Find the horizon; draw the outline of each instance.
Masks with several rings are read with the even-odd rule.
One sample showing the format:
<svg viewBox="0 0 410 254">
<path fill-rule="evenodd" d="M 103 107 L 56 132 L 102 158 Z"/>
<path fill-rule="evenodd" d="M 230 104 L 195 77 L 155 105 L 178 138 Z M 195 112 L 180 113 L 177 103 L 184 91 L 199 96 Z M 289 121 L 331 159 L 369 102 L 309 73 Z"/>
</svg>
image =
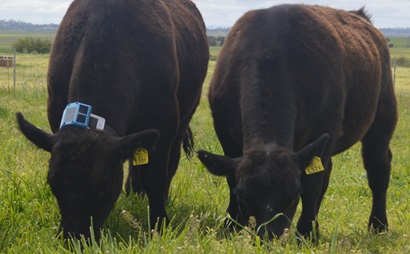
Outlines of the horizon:
<svg viewBox="0 0 410 254">
<path fill-rule="evenodd" d="M 286 3 L 287 4 L 319 5 L 348 11 L 355 10 L 365 7 L 366 11 L 372 16 L 372 22 L 376 28 L 406 28 L 410 27 L 410 0 L 392 0 L 388 1 L 372 0 L 345 0 L 341 1 L 317 0 L 257 0 L 253 1 L 245 0 L 229 0 L 225 1 L 215 0 L 192 0 L 196 5 L 202 16 L 207 27 L 223 27 L 227 28 L 232 27 L 237 20 L 245 13 L 251 10 L 262 9 Z M 72 0 L 48 0 L 34 1 L 12 0 L 2 0 L 0 7 L 1 18 L 7 20 L 20 20 L 24 22 L 41 25 L 44 24 L 60 24 L 67 10 L 72 2 Z"/>
<path fill-rule="evenodd" d="M 53 23 L 38 23 L 28 22 L 20 20 L 10 19 L 0 19 L 0 22 L 4 21 L 7 22 L 13 22 L 29 24 L 39 26 L 55 25 L 58 26 L 61 24 Z M 215 29 L 213 30 L 220 29 L 229 29 L 232 27 L 218 26 L 206 26 L 206 29 L 211 29 L 209 30 Z M 381 28 L 376 28 L 379 29 L 410 29 L 410 27 L 379 27 Z"/>
</svg>

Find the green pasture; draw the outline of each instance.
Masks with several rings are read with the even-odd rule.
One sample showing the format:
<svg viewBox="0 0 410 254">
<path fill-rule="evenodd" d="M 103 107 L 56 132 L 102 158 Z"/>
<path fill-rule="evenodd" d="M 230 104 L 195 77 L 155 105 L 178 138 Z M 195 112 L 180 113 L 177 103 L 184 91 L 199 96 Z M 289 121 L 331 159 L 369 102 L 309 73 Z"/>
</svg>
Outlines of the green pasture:
<svg viewBox="0 0 410 254">
<path fill-rule="evenodd" d="M 225 210 L 228 203 L 228 190 L 226 182 L 223 178 L 210 175 L 196 157 L 190 160 L 182 156 L 179 169 L 172 183 L 170 200 L 167 209 L 172 222 L 162 235 L 148 230 L 148 221 L 147 200 L 137 195 L 121 194 L 103 229 L 103 237 L 99 243 L 93 243 L 82 250 L 79 240 L 67 245 L 56 235 L 60 216 L 56 201 L 46 181 L 49 154 L 36 148 L 21 135 L 16 126 L 15 113 L 20 110 L 28 120 L 44 130 L 49 130 L 46 114 L 46 73 L 48 55 L 18 55 L 17 86 L 15 90 L 2 80 L 5 74 L 0 72 L 0 253 L 270 253 L 410 253 L 410 165 L 409 161 L 410 119 L 410 68 L 397 67 L 396 90 L 399 107 L 399 121 L 391 145 L 393 156 L 391 183 L 388 193 L 388 212 L 390 231 L 382 234 L 367 233 L 367 223 L 371 206 L 371 195 L 360 156 L 360 143 L 334 158 L 334 167 L 329 188 L 324 199 L 319 216 L 322 235 L 318 244 L 313 244 L 307 241 L 298 245 L 292 227 L 289 234 L 278 240 L 264 242 L 254 237 L 255 229 L 250 226 L 234 232 L 229 232 L 224 229 Z M 204 149 L 216 153 L 223 153 L 214 132 L 206 96 L 209 83 L 216 62 L 211 60 L 201 102 L 191 124 L 196 141 L 196 149 Z M 397 52 L 392 48 L 392 56 L 402 54 L 410 59 L 410 49 L 403 49 Z M 219 52 L 220 48 L 211 48 L 211 54 L 216 56 Z"/>
<path fill-rule="evenodd" d="M 22 38 L 29 37 L 44 39 L 48 39 L 53 40 L 56 32 L 55 30 L 49 30 L 51 31 L 31 32 L 33 31 L 28 32 L 22 31 L 0 31 L 0 56 L 13 54 L 13 49 L 12 45 L 17 41 Z"/>
<path fill-rule="evenodd" d="M 389 44 L 393 44 L 394 45 L 393 48 L 409 48 L 410 46 L 410 37 L 388 37 L 389 41 Z"/>
</svg>

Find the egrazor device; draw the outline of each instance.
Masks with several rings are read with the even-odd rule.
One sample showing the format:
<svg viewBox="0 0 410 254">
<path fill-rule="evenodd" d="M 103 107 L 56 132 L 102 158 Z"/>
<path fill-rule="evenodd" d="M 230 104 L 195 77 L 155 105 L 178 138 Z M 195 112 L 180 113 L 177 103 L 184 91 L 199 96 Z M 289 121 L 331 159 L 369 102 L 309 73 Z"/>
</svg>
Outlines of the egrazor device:
<svg viewBox="0 0 410 254">
<path fill-rule="evenodd" d="M 60 130 L 66 126 L 72 126 L 72 125 L 85 128 L 90 128 L 95 129 L 104 130 L 105 124 L 105 118 L 92 114 L 92 107 L 86 104 L 78 102 L 69 103 L 64 110 L 63 115 L 60 126 Z"/>
</svg>

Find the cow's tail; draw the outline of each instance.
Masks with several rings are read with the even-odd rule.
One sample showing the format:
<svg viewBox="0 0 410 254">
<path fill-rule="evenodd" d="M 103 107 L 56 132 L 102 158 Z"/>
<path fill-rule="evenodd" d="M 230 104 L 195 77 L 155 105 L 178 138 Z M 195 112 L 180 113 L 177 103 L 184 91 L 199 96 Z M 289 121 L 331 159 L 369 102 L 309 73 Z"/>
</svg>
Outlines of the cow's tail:
<svg viewBox="0 0 410 254">
<path fill-rule="evenodd" d="M 192 131 L 189 126 L 188 126 L 185 133 L 183 140 L 183 145 L 182 143 L 183 149 L 188 159 L 192 158 L 192 157 L 194 153 L 194 139 Z"/>
</svg>

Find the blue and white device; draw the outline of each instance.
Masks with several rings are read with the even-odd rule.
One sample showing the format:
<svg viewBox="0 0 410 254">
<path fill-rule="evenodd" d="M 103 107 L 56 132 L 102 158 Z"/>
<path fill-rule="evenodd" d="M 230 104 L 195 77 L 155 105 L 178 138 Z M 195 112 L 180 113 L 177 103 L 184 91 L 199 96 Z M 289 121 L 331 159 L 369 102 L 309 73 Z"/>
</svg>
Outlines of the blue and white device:
<svg viewBox="0 0 410 254">
<path fill-rule="evenodd" d="M 73 125 L 81 127 L 88 128 L 91 116 L 92 107 L 89 105 L 77 102 L 73 103 L 69 103 L 66 107 L 63 113 L 63 115 L 60 126 L 60 129 L 66 126 Z"/>
<path fill-rule="evenodd" d="M 73 103 L 69 103 L 64 110 L 62 119 L 60 125 L 60 129 L 64 128 L 63 127 L 72 125 L 87 128 L 102 130 L 104 130 L 105 126 L 105 118 L 92 114 L 92 106 L 83 103 L 77 102 Z"/>
</svg>

